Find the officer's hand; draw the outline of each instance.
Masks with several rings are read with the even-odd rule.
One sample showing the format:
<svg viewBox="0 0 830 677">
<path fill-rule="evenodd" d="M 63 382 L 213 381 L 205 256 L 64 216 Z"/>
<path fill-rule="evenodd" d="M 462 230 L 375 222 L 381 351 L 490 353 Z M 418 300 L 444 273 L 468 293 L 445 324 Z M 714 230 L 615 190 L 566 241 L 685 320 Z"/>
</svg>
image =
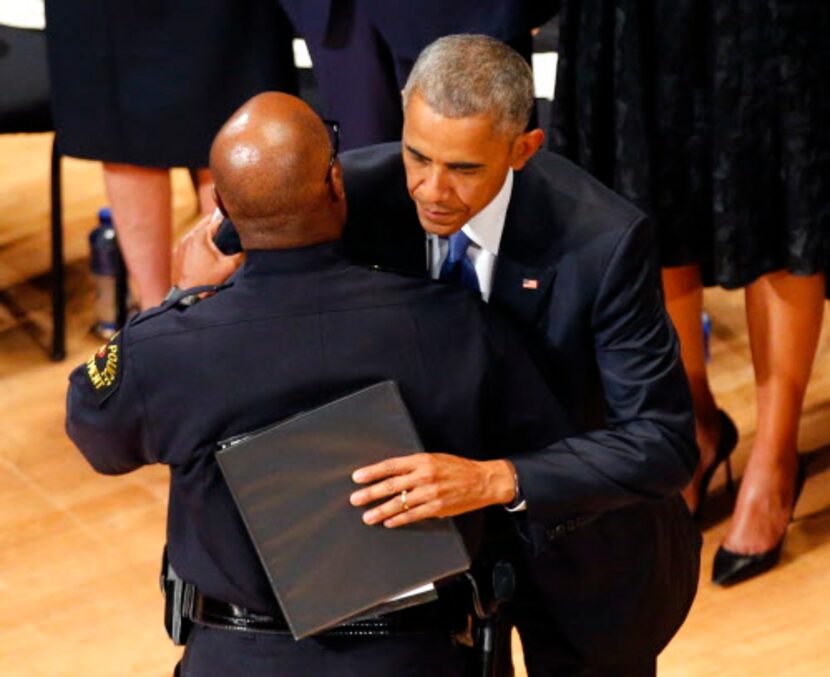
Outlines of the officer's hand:
<svg viewBox="0 0 830 677">
<path fill-rule="evenodd" d="M 183 236 L 173 253 L 172 272 L 173 284 L 182 289 L 205 285 L 218 285 L 226 281 L 238 268 L 244 260 L 244 254 L 225 255 L 218 249 L 213 239 L 222 221 L 222 216 L 217 214 L 203 217 L 193 229 Z"/>
<path fill-rule="evenodd" d="M 496 504 L 508 504 L 515 498 L 515 484 L 512 464 L 504 460 L 476 461 L 452 455 L 436 453 L 423 453 L 388 459 L 377 464 L 358 469 L 351 476 L 356 483 L 371 485 L 351 494 L 350 501 L 353 506 L 363 506 L 385 498 L 392 498 L 362 514 L 363 521 L 370 525 L 382 522 L 387 527 L 396 527 L 424 519 L 456 515 Z"/>
</svg>

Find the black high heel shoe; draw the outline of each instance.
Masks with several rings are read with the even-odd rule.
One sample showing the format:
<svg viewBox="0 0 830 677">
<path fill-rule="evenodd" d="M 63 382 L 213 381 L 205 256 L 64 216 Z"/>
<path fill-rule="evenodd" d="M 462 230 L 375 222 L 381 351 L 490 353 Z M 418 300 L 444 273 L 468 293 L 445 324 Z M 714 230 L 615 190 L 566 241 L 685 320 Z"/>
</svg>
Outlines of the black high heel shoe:
<svg viewBox="0 0 830 677">
<path fill-rule="evenodd" d="M 761 574 L 772 568 L 779 562 L 783 545 L 786 535 L 786 530 L 774 547 L 762 553 L 747 555 L 731 551 L 720 545 L 713 562 L 712 582 L 722 586 L 730 586 Z M 790 521 L 806 480 L 806 463 L 799 461 L 794 491 Z"/>
<path fill-rule="evenodd" d="M 693 514 L 694 519 L 700 519 L 708 492 L 709 485 L 719 465 L 725 462 L 727 484 L 727 488 L 730 494 L 734 494 L 735 490 L 730 458 L 738 443 L 738 432 L 734 423 L 727 413 L 722 410 L 718 410 L 721 432 L 714 459 L 710 466 L 704 471 L 699 485 L 697 506 Z"/>
</svg>

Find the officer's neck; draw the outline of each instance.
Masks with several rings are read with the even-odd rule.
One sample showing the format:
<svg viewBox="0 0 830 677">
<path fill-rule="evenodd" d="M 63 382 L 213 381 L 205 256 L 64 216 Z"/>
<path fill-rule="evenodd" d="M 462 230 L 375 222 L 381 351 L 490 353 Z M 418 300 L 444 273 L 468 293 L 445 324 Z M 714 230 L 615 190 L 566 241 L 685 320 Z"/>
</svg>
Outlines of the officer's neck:
<svg viewBox="0 0 830 677">
<path fill-rule="evenodd" d="M 290 219 L 284 218 L 274 223 L 254 224 L 250 222 L 242 222 L 238 227 L 240 238 L 245 250 L 283 250 L 310 247 L 339 240 L 343 233 L 343 224 L 340 219 L 328 218 L 312 219 L 306 218 Z"/>
<path fill-rule="evenodd" d="M 293 248 L 265 249 L 254 249 L 246 251 L 246 260 L 241 272 L 241 278 L 251 278 L 289 273 L 308 274 L 331 269 L 336 266 L 345 265 L 345 261 L 340 253 L 340 241 L 334 241 L 312 245 Z"/>
</svg>

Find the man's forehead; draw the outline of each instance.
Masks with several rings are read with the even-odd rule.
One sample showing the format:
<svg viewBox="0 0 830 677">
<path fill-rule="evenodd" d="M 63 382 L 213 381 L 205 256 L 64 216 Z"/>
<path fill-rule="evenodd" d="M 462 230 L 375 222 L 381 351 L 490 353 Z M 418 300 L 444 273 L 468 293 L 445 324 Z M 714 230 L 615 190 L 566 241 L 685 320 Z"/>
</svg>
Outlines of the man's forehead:
<svg viewBox="0 0 830 677">
<path fill-rule="evenodd" d="M 506 152 L 508 145 L 505 140 L 494 135 L 491 130 L 477 125 L 457 124 L 457 120 L 445 118 L 441 123 L 429 125 L 405 124 L 403 130 L 403 144 L 407 152 L 440 164 L 466 164 L 485 165 L 490 163 L 502 150 Z"/>
<path fill-rule="evenodd" d="M 492 159 L 492 154 L 474 149 L 454 148 L 450 149 L 439 145 L 408 143 L 404 136 L 404 148 L 406 153 L 413 157 L 442 165 L 480 167 L 488 164 L 488 159 Z"/>
</svg>

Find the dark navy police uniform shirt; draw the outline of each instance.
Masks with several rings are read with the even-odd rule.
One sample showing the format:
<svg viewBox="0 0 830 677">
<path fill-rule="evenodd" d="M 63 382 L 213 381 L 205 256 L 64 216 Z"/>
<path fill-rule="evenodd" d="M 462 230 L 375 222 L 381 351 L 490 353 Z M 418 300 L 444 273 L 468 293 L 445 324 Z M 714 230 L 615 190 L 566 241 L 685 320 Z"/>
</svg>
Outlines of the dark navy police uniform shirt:
<svg viewBox="0 0 830 677">
<path fill-rule="evenodd" d="M 264 613 L 277 613 L 277 604 L 213 456 L 220 440 L 265 426 L 387 378 L 397 381 L 426 449 L 480 458 L 540 447 L 565 434 L 565 421 L 559 407 L 519 341 L 472 293 L 457 287 L 377 271 L 345 263 L 332 244 L 299 249 L 251 251 L 235 285 L 187 309 L 169 303 L 135 317 L 119 335 L 70 375 L 66 431 L 96 470 L 109 474 L 125 473 L 146 464 L 165 463 L 172 471 L 167 534 L 170 560 L 180 577 L 196 584 L 204 594 Z"/>
</svg>

